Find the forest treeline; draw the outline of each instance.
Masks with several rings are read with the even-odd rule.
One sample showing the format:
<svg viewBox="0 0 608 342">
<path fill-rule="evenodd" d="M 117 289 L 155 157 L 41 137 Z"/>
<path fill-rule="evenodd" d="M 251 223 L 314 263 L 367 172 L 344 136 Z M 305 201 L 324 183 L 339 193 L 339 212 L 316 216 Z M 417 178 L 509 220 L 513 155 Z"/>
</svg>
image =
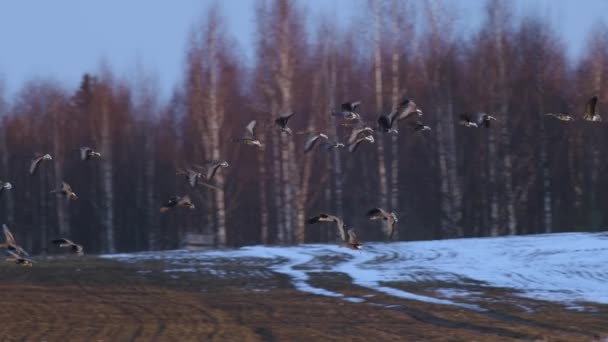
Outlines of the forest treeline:
<svg viewBox="0 0 608 342">
<path fill-rule="evenodd" d="M 245 63 L 218 7 L 211 7 L 191 31 L 184 57 L 183 81 L 165 103 L 156 88 L 145 76 L 129 80 L 116 76 L 108 66 L 85 74 L 78 89 L 67 89 L 53 80 L 35 79 L 26 82 L 14 97 L 0 102 L 0 179 L 13 183 L 13 189 L 0 193 L 0 216 L 27 250 L 44 253 L 51 238 L 66 237 L 83 244 L 89 253 L 176 248 L 186 232 L 213 234 L 216 246 L 334 242 L 337 235 L 332 225 L 306 225 L 306 217 L 325 212 L 343 217 L 363 241 L 384 239 L 380 226 L 364 216 L 373 207 L 389 208 L 399 216 L 397 238 L 404 240 L 558 232 L 577 230 L 598 231 L 608 223 L 608 177 L 602 177 L 608 166 L 607 125 L 583 121 L 563 122 L 543 115 L 549 111 L 582 115 L 587 99 L 597 94 L 600 115 L 608 97 L 608 29 L 599 23 L 589 34 L 582 56 L 574 65 L 568 61 L 566 45 L 553 27 L 540 16 L 515 17 L 510 1 L 488 0 L 483 21 L 477 32 L 462 33 L 458 18 L 449 1 L 423 1 L 382 0 L 357 2 L 353 22 L 340 26 L 332 16 L 312 17 L 302 1 L 264 0 L 256 2 L 255 62 Z M 346 101 L 361 100 L 360 113 L 374 125 L 379 114 L 389 112 L 405 96 L 415 101 L 432 131 L 414 132 L 401 122 L 398 135 L 375 133 L 375 144 L 365 144 L 352 154 L 346 149 L 302 153 L 306 134 L 284 135 L 272 123 L 282 113 L 295 112 L 290 124 L 294 132 L 321 131 L 341 140 L 350 133 L 339 118 L 329 114 Z M 219 170 L 213 183 L 222 190 L 192 188 L 176 170 L 210 160 L 227 160 L 231 166 Z M 460 113 L 487 112 L 498 119 L 490 128 L 468 129 L 458 124 Z M 257 120 L 257 133 L 264 150 L 232 141 L 243 134 L 247 122 Z M 171 196 L 189 194 L 197 208 L 158 212 Z M 69 203 L 49 193 L 65 179 L 79 196 Z M 28 175 L 29 160 L 37 153 L 51 153 L 53 161 L 41 164 L 36 176 Z M 80 161 L 79 146 L 91 146 L 103 154 L 100 160 Z"/>
</svg>

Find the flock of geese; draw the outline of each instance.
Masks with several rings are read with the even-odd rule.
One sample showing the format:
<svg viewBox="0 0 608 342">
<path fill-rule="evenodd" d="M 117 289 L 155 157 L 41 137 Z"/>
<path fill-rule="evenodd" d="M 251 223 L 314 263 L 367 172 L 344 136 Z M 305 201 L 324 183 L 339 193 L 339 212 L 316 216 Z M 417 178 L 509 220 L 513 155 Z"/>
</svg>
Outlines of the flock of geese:
<svg viewBox="0 0 608 342">
<path fill-rule="evenodd" d="M 351 127 L 351 133 L 341 142 L 336 138 L 330 138 L 331 133 L 318 131 L 302 131 L 295 134 L 308 134 L 304 147 L 304 152 L 308 153 L 317 147 L 326 151 L 347 147 L 350 152 L 355 152 L 362 143 L 374 143 L 374 133 L 398 134 L 397 126 L 400 121 L 405 121 L 410 129 L 415 132 L 430 131 L 430 127 L 423 124 L 420 119 L 423 113 L 411 99 L 404 98 L 394 110 L 377 118 L 375 128 L 358 112 L 361 101 L 343 103 L 339 111 L 332 111 L 331 115 L 343 121 L 342 126 Z M 176 175 L 185 177 L 189 186 L 193 188 L 203 186 L 216 190 L 220 189 L 211 182 L 220 169 L 228 167 L 230 163 L 223 161 L 209 161 L 204 165 L 197 165 L 177 170 Z M 335 224 L 343 246 L 356 250 L 364 248 L 353 228 L 349 228 L 340 217 L 322 213 L 307 220 L 308 224 L 327 222 Z M 32 266 L 33 262 L 29 257 L 29 253 L 17 243 L 9 228 L 4 223 L 3 228 L 5 240 L 0 246 L 8 252 L 6 261 L 25 266 Z M 394 236 L 398 219 L 396 213 L 380 208 L 373 208 L 366 213 L 367 219 L 386 221 L 387 237 L 390 241 Z M 490 127 L 492 121 L 498 121 L 495 117 L 485 113 L 465 113 L 460 115 L 460 124 L 467 128 Z M 243 136 L 234 139 L 234 141 L 261 149 L 265 148 L 256 136 L 256 119 L 247 124 Z M 161 214 L 179 208 L 195 209 L 195 207 L 189 195 L 171 197 L 160 209 Z M 597 111 L 598 96 L 593 96 L 587 103 L 581 120 L 593 122 L 602 122 L 601 118 Z M 64 237 L 50 241 L 62 248 L 66 248 L 76 255 L 84 255 L 83 246 Z M 61 185 L 50 193 L 66 200 L 75 200 L 79 198 L 67 182 L 62 181 Z M 294 134 L 288 124 L 294 113 L 289 113 L 280 116 L 273 121 L 280 133 Z M 30 175 L 34 175 L 44 162 L 54 160 L 50 154 L 38 154 L 31 162 L 29 170 Z M 80 159 L 85 162 L 101 158 L 102 154 L 89 147 L 79 147 Z M 571 122 L 576 120 L 575 115 L 560 113 L 546 113 L 545 115 L 563 121 Z M 0 181 L 0 193 L 12 189 L 11 182 Z"/>
</svg>

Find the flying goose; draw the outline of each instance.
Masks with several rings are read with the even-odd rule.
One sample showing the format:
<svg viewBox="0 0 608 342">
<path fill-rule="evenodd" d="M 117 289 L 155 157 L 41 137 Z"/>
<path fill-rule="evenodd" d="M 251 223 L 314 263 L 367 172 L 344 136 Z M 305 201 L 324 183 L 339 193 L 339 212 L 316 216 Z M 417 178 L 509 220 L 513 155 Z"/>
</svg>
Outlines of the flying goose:
<svg viewBox="0 0 608 342">
<path fill-rule="evenodd" d="M 404 98 L 399 104 L 394 112 L 396 112 L 396 120 L 401 120 L 406 119 L 412 115 L 417 114 L 418 116 L 422 116 L 423 112 L 418 108 L 414 101 L 407 98 Z"/>
<path fill-rule="evenodd" d="M 397 215 L 393 212 L 389 212 L 381 208 L 374 208 L 368 211 L 367 216 L 370 220 L 382 220 L 387 221 L 388 225 L 388 239 L 391 240 L 394 234 L 395 230 L 395 226 L 398 221 Z"/>
<path fill-rule="evenodd" d="M 477 128 L 478 126 L 477 122 L 473 119 L 471 114 L 465 113 L 460 115 L 460 124 L 468 128 L 474 127 Z"/>
<path fill-rule="evenodd" d="M 211 161 L 209 162 L 208 162 L 205 168 L 206 172 L 204 175 L 206 181 L 209 182 L 213 179 L 214 176 L 217 172 L 220 167 L 225 168 L 229 166 L 229 163 L 226 161 Z"/>
<path fill-rule="evenodd" d="M 287 128 L 287 124 L 289 120 L 294 114 L 293 112 L 291 113 L 284 114 L 280 116 L 274 121 L 276 125 L 280 128 L 281 131 L 287 133 L 288 135 L 292 135 L 292 131 L 288 126 Z"/>
<path fill-rule="evenodd" d="M 547 113 L 544 115 L 554 117 L 559 120 L 562 121 L 575 121 L 575 118 L 569 115 L 560 113 Z"/>
<path fill-rule="evenodd" d="M 358 239 L 354 229 L 350 228 L 347 232 L 348 236 L 348 240 L 344 240 L 344 246 L 351 249 L 356 250 L 360 250 L 364 247 L 363 246 Z"/>
<path fill-rule="evenodd" d="M 431 128 L 430 127 L 425 125 L 420 121 L 411 121 L 410 123 L 409 121 L 409 126 L 415 131 L 425 131 L 429 130 L 430 132 Z"/>
<path fill-rule="evenodd" d="M 358 139 L 363 137 L 370 136 L 374 133 L 374 130 L 370 127 L 364 124 L 361 124 L 354 127 L 353 128 L 347 140 L 347 144 L 351 145 L 352 144 Z"/>
<path fill-rule="evenodd" d="M 46 154 L 37 156 L 33 159 L 32 159 L 29 170 L 30 175 L 34 175 L 36 172 L 38 168 L 40 163 L 44 160 L 52 160 L 52 156 L 49 154 Z"/>
<path fill-rule="evenodd" d="M 80 256 L 84 255 L 83 250 L 83 246 L 75 243 L 72 241 L 68 239 L 64 238 L 62 238 L 58 239 L 52 240 L 52 243 L 55 244 L 59 245 L 59 247 L 64 248 L 70 248 L 70 250 Z"/>
<path fill-rule="evenodd" d="M 51 191 L 51 193 L 53 193 L 60 197 L 64 197 L 68 199 L 69 200 L 77 200 L 78 198 L 76 194 L 73 191 L 70 185 L 64 181 L 62 181 L 62 184 L 60 188 Z"/>
<path fill-rule="evenodd" d="M 19 255 L 25 256 L 29 256 L 29 252 L 28 254 L 23 248 L 18 245 L 17 244 L 15 239 L 11 232 L 6 224 L 3 224 L 3 230 L 5 237 L 5 243 L 0 245 L 0 246 L 18 254 Z"/>
<path fill-rule="evenodd" d="M 489 128 L 491 123 L 491 121 L 496 121 L 498 120 L 494 117 L 485 113 L 480 113 L 478 119 L 477 124 L 482 126 L 486 128 Z"/>
<path fill-rule="evenodd" d="M 583 120 L 594 122 L 601 122 L 602 120 L 600 116 L 597 112 L 596 107 L 598 101 L 598 97 L 596 96 L 592 96 L 588 101 L 583 116 Z"/>
<path fill-rule="evenodd" d="M 81 160 L 84 161 L 90 160 L 94 158 L 98 158 L 101 157 L 101 153 L 98 152 L 89 147 L 84 146 L 79 148 L 80 152 Z"/>
<path fill-rule="evenodd" d="M 387 133 L 392 133 L 397 134 L 398 130 L 395 128 L 393 128 L 393 125 L 397 116 L 397 112 L 394 111 L 388 114 L 384 114 L 379 117 L 377 121 L 378 125 L 378 129 L 380 132 Z"/>
<path fill-rule="evenodd" d="M 351 153 L 355 151 L 361 143 L 366 141 L 370 143 L 374 143 L 374 137 L 370 135 L 356 139 L 354 143 L 349 145 L 348 148 Z"/>
<path fill-rule="evenodd" d="M 313 217 L 312 217 L 307 220 L 308 224 L 314 224 L 320 222 L 333 222 L 335 223 L 338 230 L 338 233 L 342 241 L 347 241 L 346 238 L 346 234 L 345 225 L 342 219 L 336 216 L 325 214 L 323 213 L 317 216 Z"/>
<path fill-rule="evenodd" d="M 30 259 L 24 257 L 14 252 L 9 250 L 8 253 L 10 257 L 5 260 L 9 262 L 14 262 L 14 263 L 22 266 L 26 266 L 30 267 L 33 266 L 33 261 Z"/>
<path fill-rule="evenodd" d="M 349 120 L 357 120 L 361 119 L 361 116 L 356 111 L 359 106 L 360 106 L 361 102 L 359 101 L 356 101 L 352 102 L 347 102 L 342 104 L 341 106 L 341 110 L 337 112 L 333 112 L 332 115 L 338 115 L 343 117 L 344 119 Z"/>
<path fill-rule="evenodd" d="M 263 147 L 260 141 L 256 138 L 255 133 L 256 120 L 252 120 L 246 127 L 245 133 L 242 138 L 237 138 L 236 141 L 241 141 L 246 144 L 249 145 L 258 146 L 256 147 L 262 148 Z"/>
<path fill-rule="evenodd" d="M 305 142 L 304 148 L 304 152 L 306 153 L 312 150 L 320 139 L 328 140 L 329 139 L 327 135 L 323 133 L 317 133 L 309 136 Z"/>
<path fill-rule="evenodd" d="M 168 211 L 171 209 L 179 207 L 185 208 L 194 209 L 195 207 L 190 198 L 188 195 L 186 195 L 181 197 L 179 196 L 175 196 L 171 197 L 167 203 L 162 207 L 160 208 L 160 212 L 163 213 Z"/>
<path fill-rule="evenodd" d="M 12 189 L 12 184 L 9 182 L 5 182 L 0 180 L 0 192 L 1 194 L 4 190 L 8 190 Z"/>
</svg>

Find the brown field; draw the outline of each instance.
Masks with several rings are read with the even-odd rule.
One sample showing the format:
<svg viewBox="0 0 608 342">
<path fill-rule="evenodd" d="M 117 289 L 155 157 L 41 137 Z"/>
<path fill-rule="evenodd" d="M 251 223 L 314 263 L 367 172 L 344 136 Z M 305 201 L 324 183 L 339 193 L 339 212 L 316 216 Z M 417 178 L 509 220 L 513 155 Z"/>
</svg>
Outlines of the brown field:
<svg viewBox="0 0 608 342">
<path fill-rule="evenodd" d="M 265 277 L 238 277 L 224 278 L 194 273 L 163 273 L 161 262 L 130 264 L 90 257 L 80 259 L 58 258 L 39 260 L 31 269 L 6 263 L 0 266 L 3 309 L 0 313 L 0 341 L 313 341 L 317 340 L 384 341 L 593 341 L 608 336 L 608 307 L 590 304 L 585 311 L 571 310 L 554 303 L 524 299 L 515 296 L 506 289 L 482 289 L 483 306 L 487 311 L 479 312 L 452 306 L 402 300 L 352 285 L 347 276 L 336 274 L 311 275 L 311 283 L 349 295 L 370 298 L 366 303 L 352 303 L 345 300 L 307 294 L 294 289 L 286 277 L 272 273 Z M 445 284 L 418 284 L 390 284 L 420 294 Z M 226 263 L 226 271 L 238 271 L 245 266 Z"/>
</svg>

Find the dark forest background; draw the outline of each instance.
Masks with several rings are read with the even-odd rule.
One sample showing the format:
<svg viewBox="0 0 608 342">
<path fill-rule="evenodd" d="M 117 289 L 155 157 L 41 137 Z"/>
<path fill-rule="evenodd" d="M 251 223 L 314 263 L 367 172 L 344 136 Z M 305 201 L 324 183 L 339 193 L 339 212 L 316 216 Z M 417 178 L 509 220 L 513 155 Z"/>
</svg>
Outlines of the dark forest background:
<svg viewBox="0 0 608 342">
<path fill-rule="evenodd" d="M 33 79 L 25 83 L 14 98 L 0 97 L 0 179 L 13 183 L 13 189 L 0 194 L 0 218 L 11 227 L 20 244 L 35 253 L 47 251 L 48 240 L 62 235 L 83 244 L 89 253 L 176 248 L 185 232 L 213 234 L 217 247 L 253 244 L 282 244 L 335 241 L 335 229 L 327 225 L 306 226 L 306 217 L 324 212 L 343 216 L 364 241 L 384 239 L 379 225 L 364 218 L 367 210 L 380 205 L 399 214 L 398 239 L 405 240 L 599 230 L 608 223 L 608 178 L 602 176 L 608 168 L 607 125 L 587 122 L 562 122 L 542 115 L 547 112 L 568 112 L 580 116 L 589 97 L 598 95 L 600 115 L 608 97 L 608 28 L 598 23 L 589 35 L 584 55 L 574 64 L 568 61 L 565 43 L 542 16 L 515 17 L 509 1 L 487 1 L 484 21 L 478 31 L 462 34 L 449 1 L 359 1 L 355 21 L 340 30 L 333 16 L 312 17 L 300 1 L 264 0 L 256 3 L 256 59 L 247 64 L 226 27 L 219 7 L 212 7 L 192 29 L 184 59 L 183 82 L 165 103 L 150 76 L 143 72 L 130 80 L 115 74 L 106 65 L 84 75 L 78 89 L 68 89 L 53 80 Z M 350 131 L 328 113 L 345 101 L 362 100 L 361 113 L 374 124 L 378 114 L 390 111 L 404 95 L 414 100 L 424 112 L 423 120 L 433 131 L 413 132 L 402 122 L 399 135 L 376 135 L 376 144 L 365 144 L 353 154 L 344 149 L 303 154 L 304 135 L 285 136 L 271 123 L 280 113 L 296 112 L 290 124 L 295 131 L 322 130 L 342 140 Z M 220 170 L 214 183 L 223 190 L 193 189 L 176 172 L 177 168 L 219 159 L 228 160 L 230 167 Z M 489 129 L 469 129 L 457 124 L 460 112 L 489 112 L 499 120 Z M 263 150 L 233 142 L 251 119 L 256 119 Z M 197 208 L 160 214 L 159 207 L 173 195 L 190 194 Z M 64 180 L 71 184 L 80 199 L 68 203 L 48 193 Z M 54 161 L 42 164 L 35 177 L 27 173 L 30 161 L 36 152 L 53 154 Z M 78 146 L 92 146 L 103 154 L 101 161 L 80 162 Z"/>
</svg>

